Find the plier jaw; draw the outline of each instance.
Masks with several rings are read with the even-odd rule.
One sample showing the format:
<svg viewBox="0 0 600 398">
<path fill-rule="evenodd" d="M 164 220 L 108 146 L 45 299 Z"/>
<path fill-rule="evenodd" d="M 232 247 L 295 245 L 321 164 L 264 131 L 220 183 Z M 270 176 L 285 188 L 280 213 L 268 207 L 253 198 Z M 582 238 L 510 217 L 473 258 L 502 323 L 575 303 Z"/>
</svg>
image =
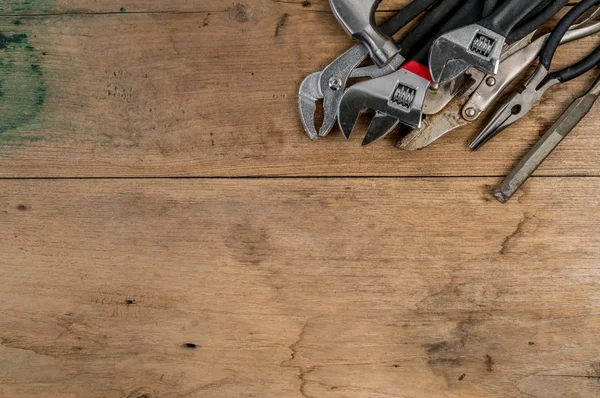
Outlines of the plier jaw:
<svg viewBox="0 0 600 398">
<path fill-rule="evenodd" d="M 315 119 L 317 103 L 322 96 L 319 86 L 319 81 L 321 76 L 321 72 L 315 72 L 305 78 L 300 87 L 298 101 L 301 121 L 307 134 L 312 141 L 317 140 L 318 136 L 315 126 Z"/>
</svg>

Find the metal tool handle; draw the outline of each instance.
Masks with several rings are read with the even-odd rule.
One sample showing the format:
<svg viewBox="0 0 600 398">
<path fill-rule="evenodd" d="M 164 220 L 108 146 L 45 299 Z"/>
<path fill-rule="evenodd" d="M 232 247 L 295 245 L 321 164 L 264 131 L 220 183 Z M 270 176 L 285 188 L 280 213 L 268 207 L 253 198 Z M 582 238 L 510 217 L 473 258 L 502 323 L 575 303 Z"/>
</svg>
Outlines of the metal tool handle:
<svg viewBox="0 0 600 398">
<path fill-rule="evenodd" d="M 381 0 L 329 0 L 330 5 L 335 16 L 340 24 L 348 35 L 364 44 L 369 50 L 370 55 L 375 64 L 381 67 L 388 63 L 399 53 L 400 49 L 398 45 L 388 36 L 383 34 L 376 25 L 374 16 L 377 8 Z"/>
<path fill-rule="evenodd" d="M 414 0 L 381 25 L 380 26 L 381 31 L 387 35 L 392 36 L 402 29 L 421 14 L 432 5 L 446 0 Z M 355 68 L 351 71 L 350 77 L 355 78 L 368 77 L 375 78 L 389 74 L 398 69 L 404 61 L 404 57 L 395 57 L 393 61 L 382 67 L 376 65 L 372 65 Z M 409 42 L 402 42 L 402 54 L 408 54 L 418 42 L 413 40 Z M 431 19 L 431 11 L 417 26 L 424 24 L 426 19 Z M 357 45 L 361 48 L 365 47 Z"/>
<path fill-rule="evenodd" d="M 536 8 L 530 15 L 534 15 L 530 18 L 528 18 L 517 25 L 515 29 L 512 30 L 507 38 L 507 43 L 510 44 L 518 41 L 535 31 L 545 24 L 559 12 L 570 0 L 551 0 L 549 4 L 546 3 L 542 9 L 538 11 Z"/>
<path fill-rule="evenodd" d="M 575 100 L 540 140 L 535 145 L 511 172 L 501 184 L 494 190 L 493 194 L 500 202 L 504 203 L 508 201 L 518 189 L 535 171 L 563 140 L 589 112 L 600 95 L 600 77 L 594 84 L 587 94 Z"/>
<path fill-rule="evenodd" d="M 545 0 L 506 0 L 489 16 L 479 22 L 479 25 L 492 31 L 506 38 L 516 25 L 517 25 L 532 11 Z"/>
<path fill-rule="evenodd" d="M 548 39 L 540 55 L 540 63 L 549 71 L 553 58 L 560 43 L 571 27 L 584 13 L 594 6 L 600 3 L 600 0 L 584 0 L 566 14 L 555 28 Z M 566 82 L 575 78 L 585 73 L 600 63 L 600 46 L 597 49 L 581 61 L 571 66 L 552 73 L 546 79 L 546 81 L 553 80 L 557 80 L 561 82 Z"/>
</svg>

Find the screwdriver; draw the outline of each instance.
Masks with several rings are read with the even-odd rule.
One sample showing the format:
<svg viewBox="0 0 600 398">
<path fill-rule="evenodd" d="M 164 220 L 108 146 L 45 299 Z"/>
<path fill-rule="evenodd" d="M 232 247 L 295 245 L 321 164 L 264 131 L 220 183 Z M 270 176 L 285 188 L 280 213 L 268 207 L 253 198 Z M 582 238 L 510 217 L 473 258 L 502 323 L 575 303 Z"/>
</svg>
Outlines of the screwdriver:
<svg viewBox="0 0 600 398">
<path fill-rule="evenodd" d="M 563 140 L 579 123 L 590 111 L 600 95 L 600 76 L 586 94 L 576 99 L 547 132 L 518 164 L 498 187 L 494 190 L 493 194 L 501 203 L 506 203 L 520 187 L 533 173 Z"/>
</svg>

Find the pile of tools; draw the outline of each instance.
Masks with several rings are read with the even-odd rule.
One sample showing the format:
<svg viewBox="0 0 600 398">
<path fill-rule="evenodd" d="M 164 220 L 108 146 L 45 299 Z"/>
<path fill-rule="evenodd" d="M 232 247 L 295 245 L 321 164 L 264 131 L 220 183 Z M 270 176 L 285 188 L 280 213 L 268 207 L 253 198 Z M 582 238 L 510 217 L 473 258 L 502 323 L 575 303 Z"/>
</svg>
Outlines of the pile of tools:
<svg viewBox="0 0 600 398">
<path fill-rule="evenodd" d="M 351 135 L 361 114 L 369 109 L 374 112 L 363 142 L 365 146 L 387 136 L 399 126 L 406 126 L 410 131 L 397 146 L 402 149 L 414 150 L 426 147 L 448 132 L 476 121 L 497 102 L 504 90 L 538 59 L 540 64 L 527 82 L 502 99 L 489 121 L 469 146 L 475 151 L 504 129 L 522 119 L 551 87 L 572 80 L 600 65 L 600 46 L 582 60 L 562 70 L 550 72 L 553 58 L 559 46 L 600 32 L 600 22 L 596 21 L 600 0 L 583 0 L 573 5 L 551 32 L 544 35 L 535 34 L 568 5 L 568 0 L 414 0 L 378 27 L 375 23 L 375 12 L 380 0 L 330 0 L 331 9 L 344 30 L 359 43 L 341 55 L 322 71 L 311 74 L 302 83 L 299 93 L 300 114 L 306 132 L 311 140 L 326 136 L 337 122 L 346 139 Z M 494 192 L 495 198 L 505 203 L 590 110 L 600 94 L 600 78 L 587 93 L 574 101 L 571 105 Z M 416 20 L 414 27 L 398 43 L 391 37 Z M 318 132 L 315 124 L 317 106 L 323 104 L 323 120 Z M 373 64 L 361 66 L 369 56 Z M 349 80 L 359 81 L 349 87 Z"/>
</svg>

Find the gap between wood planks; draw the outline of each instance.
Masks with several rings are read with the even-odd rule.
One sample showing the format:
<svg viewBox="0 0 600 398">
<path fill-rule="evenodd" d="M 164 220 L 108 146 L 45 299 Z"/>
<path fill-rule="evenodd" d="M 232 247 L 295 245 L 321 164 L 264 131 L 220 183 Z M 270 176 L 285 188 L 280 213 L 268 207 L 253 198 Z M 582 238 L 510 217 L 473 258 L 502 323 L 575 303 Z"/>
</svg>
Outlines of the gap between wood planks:
<svg viewBox="0 0 600 398">
<path fill-rule="evenodd" d="M 194 14 L 228 12 L 231 8 L 227 8 L 222 10 L 196 10 L 186 11 L 166 10 L 144 11 L 129 11 L 125 10 L 113 11 L 97 11 L 71 10 L 62 12 L 48 13 L 43 13 L 21 14 L 16 13 L 8 14 L 0 14 L 0 17 L 42 17 L 53 16 L 76 15 L 113 15 L 136 14 Z M 328 10 L 318 10 L 310 9 L 312 3 L 308 0 L 298 1 L 270 0 L 274 3 L 287 4 L 294 4 L 301 5 L 304 11 L 322 13 L 332 13 Z M 387 13 L 400 11 L 402 9 L 377 9 L 375 13 Z M 578 2 L 570 2 L 565 5 L 565 7 L 570 7 L 575 6 Z"/>
<path fill-rule="evenodd" d="M 262 179 L 269 180 L 310 180 L 355 179 L 359 180 L 372 179 L 422 180 L 467 179 L 494 179 L 505 178 L 505 175 L 467 176 L 469 175 L 445 176 L 387 176 L 376 175 L 372 176 L 230 176 L 127 176 L 117 176 L 67 177 L 0 177 L 0 181 L 41 180 L 77 181 L 78 180 L 258 180 Z M 554 179 L 558 178 L 581 179 L 595 179 L 600 178 L 600 175 L 544 175 L 540 176 L 532 176 L 528 180 L 539 179 Z"/>
</svg>

